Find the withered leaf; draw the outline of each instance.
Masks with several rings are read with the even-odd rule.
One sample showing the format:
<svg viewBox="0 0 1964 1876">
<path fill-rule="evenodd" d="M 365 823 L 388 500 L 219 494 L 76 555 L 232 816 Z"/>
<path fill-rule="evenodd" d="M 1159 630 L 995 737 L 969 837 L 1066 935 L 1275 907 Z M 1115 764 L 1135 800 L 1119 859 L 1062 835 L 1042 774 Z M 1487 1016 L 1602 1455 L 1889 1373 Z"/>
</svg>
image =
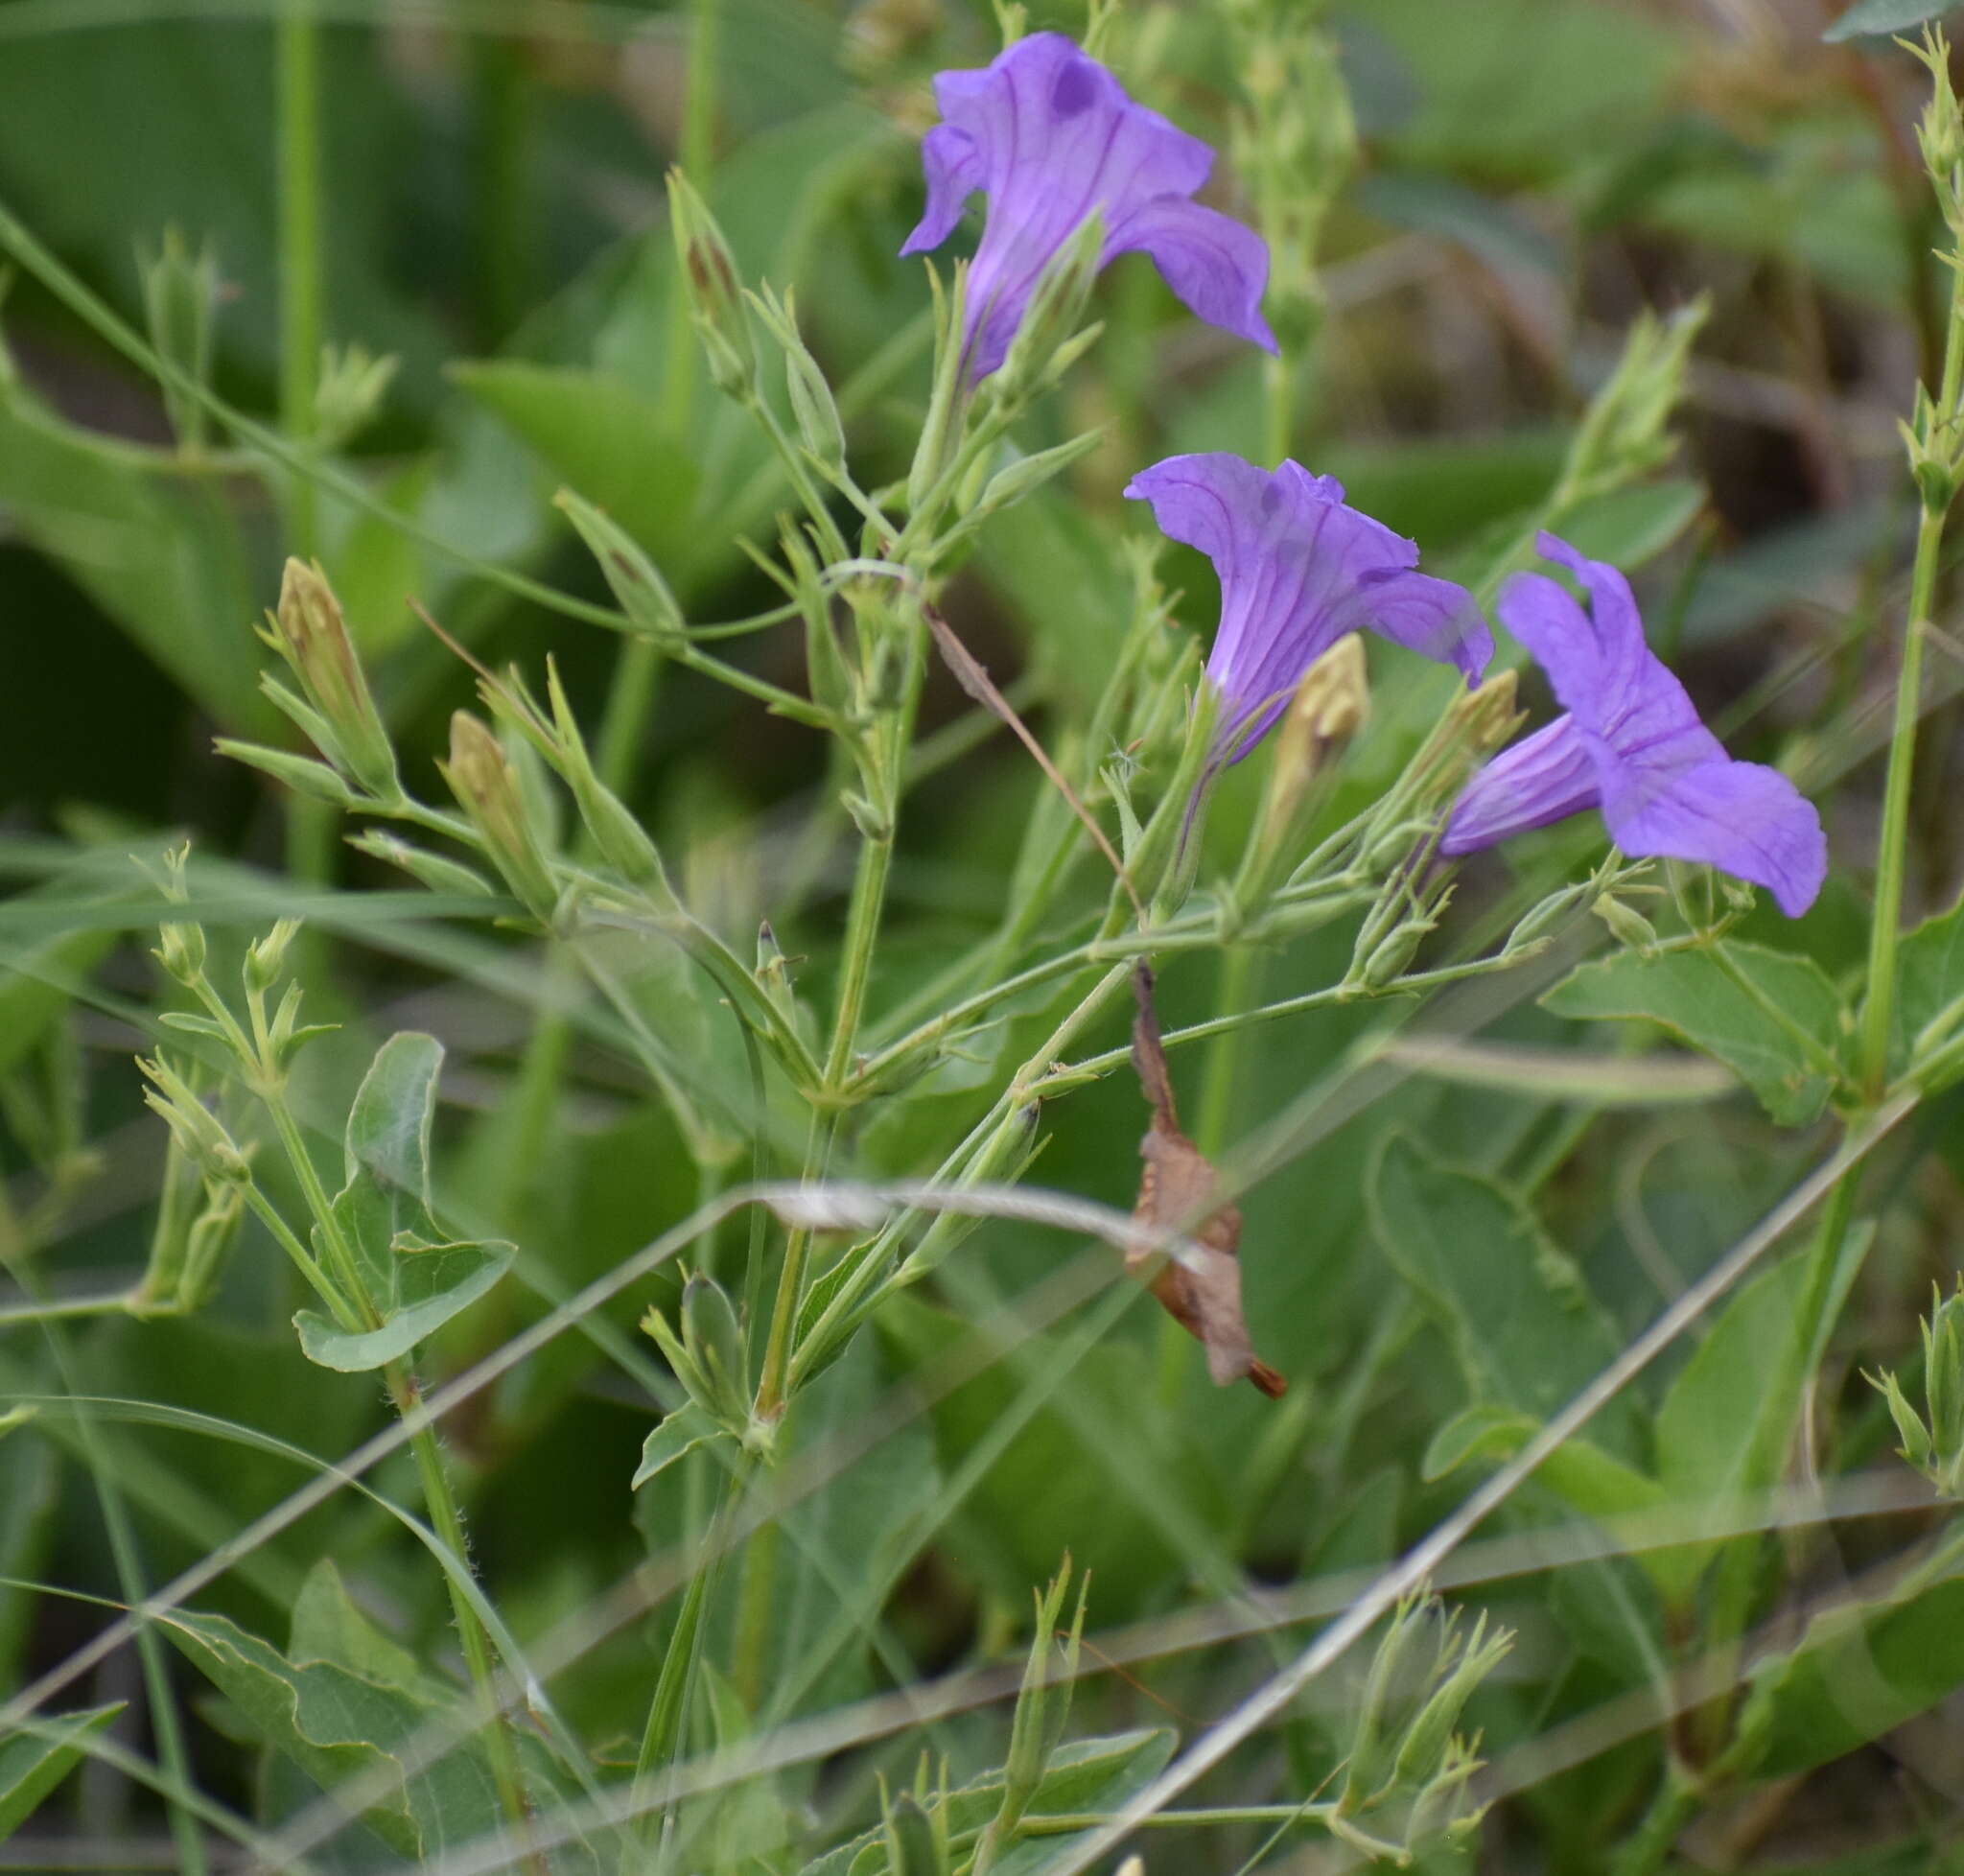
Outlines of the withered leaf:
<svg viewBox="0 0 1964 1876">
<path fill-rule="evenodd" d="M 1134 968 L 1134 986 L 1137 1008 L 1133 1036 L 1133 1061 L 1154 1118 L 1139 1146 L 1144 1164 L 1134 1218 L 1142 1227 L 1181 1231 L 1202 1246 L 1205 1266 L 1199 1270 L 1141 1249 L 1128 1252 L 1127 1266 L 1134 1274 L 1157 1261 L 1150 1287 L 1163 1308 L 1205 1348 L 1210 1376 L 1220 1386 L 1245 1377 L 1272 1399 L 1284 1395 L 1287 1380 L 1253 1355 L 1242 1308 L 1238 1254 L 1242 1219 L 1233 1203 L 1211 1203 L 1218 1180 L 1215 1169 L 1181 1128 L 1153 999 L 1154 977 L 1143 957 Z"/>
<path fill-rule="evenodd" d="M 944 618 L 931 605 L 923 605 L 923 614 L 946 666 L 966 693 L 1002 721 L 1022 742 L 1051 785 L 1059 790 L 1111 868 L 1142 921 L 1145 911 L 1123 862 L 1099 823 L 991 678 L 987 670 L 961 641 Z"/>
</svg>

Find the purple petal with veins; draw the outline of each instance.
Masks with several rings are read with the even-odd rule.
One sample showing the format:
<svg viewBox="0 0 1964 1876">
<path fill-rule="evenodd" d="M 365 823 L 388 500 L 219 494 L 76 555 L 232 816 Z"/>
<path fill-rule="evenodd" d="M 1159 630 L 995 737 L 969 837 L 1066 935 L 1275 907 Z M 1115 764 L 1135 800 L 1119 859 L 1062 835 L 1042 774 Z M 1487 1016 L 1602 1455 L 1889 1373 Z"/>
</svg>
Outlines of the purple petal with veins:
<svg viewBox="0 0 1964 1876">
<path fill-rule="evenodd" d="M 1342 484 L 1287 459 L 1273 474 L 1231 454 L 1212 453 L 1171 457 L 1134 477 L 1124 493 L 1151 504 L 1162 532 L 1205 553 L 1216 569 L 1222 595 L 1220 624 L 1205 670 L 1227 701 L 1220 734 L 1237 761 L 1274 722 L 1311 664 L 1347 632 L 1366 629 L 1438 662 L 1452 664 L 1475 684 L 1492 654 L 1492 637 L 1473 599 L 1461 587 L 1416 572 L 1416 545 L 1344 503 Z"/>
<path fill-rule="evenodd" d="M 1814 902 L 1826 874 L 1826 840 L 1817 812 L 1786 777 L 1761 764 L 1733 761 L 1704 724 L 1679 681 L 1648 648 L 1632 594 L 1623 574 L 1544 532 L 1536 542 L 1541 555 L 1571 570 L 1590 598 L 1586 608 L 1555 581 L 1535 573 L 1517 574 L 1503 591 L 1497 609 L 1501 620 L 1541 664 L 1566 715 L 1502 754 L 1473 777 L 1453 810 L 1438 851 L 1463 855 L 1588 808 L 1600 808 L 1612 839 L 1632 857 L 1666 856 L 1705 863 L 1769 890 L 1784 912 L 1796 917 Z"/>
<path fill-rule="evenodd" d="M 1214 154 L 1207 146 L 1129 97 L 1112 74 L 1060 34 L 1039 33 L 1017 41 L 985 69 L 944 72 L 934 82 L 943 120 L 924 140 L 923 158 L 928 188 L 926 210 L 900 252 L 906 255 L 938 247 L 951 232 L 969 197 L 979 189 L 989 197 L 986 225 L 970 271 L 964 341 L 969 378 L 976 382 L 1000 366 L 1043 269 L 1095 211 L 1104 223 L 1100 266 L 1128 251 L 1148 252 L 1174 292 L 1199 317 L 1274 351 L 1276 344 L 1259 310 L 1268 271 L 1267 245 L 1246 225 L 1191 200 L 1209 176 Z"/>
</svg>

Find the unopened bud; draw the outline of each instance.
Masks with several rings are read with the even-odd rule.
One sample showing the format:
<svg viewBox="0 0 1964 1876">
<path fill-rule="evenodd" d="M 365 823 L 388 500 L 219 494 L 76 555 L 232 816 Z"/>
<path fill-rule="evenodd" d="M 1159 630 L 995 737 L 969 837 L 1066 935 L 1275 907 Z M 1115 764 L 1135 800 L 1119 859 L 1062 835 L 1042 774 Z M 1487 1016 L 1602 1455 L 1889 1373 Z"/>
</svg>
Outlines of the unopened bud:
<svg viewBox="0 0 1964 1876">
<path fill-rule="evenodd" d="M 947 1876 L 947 1842 L 930 1817 L 911 1794 L 904 1792 L 883 1807 L 882 1829 L 886 1850 L 885 1876 Z"/>
<path fill-rule="evenodd" d="M 359 434 L 375 419 L 400 364 L 395 356 L 373 356 L 358 343 L 343 348 L 328 347 L 323 354 L 315 401 L 316 442 L 321 447 L 336 448 Z"/>
<path fill-rule="evenodd" d="M 1503 955 L 1516 955 L 1528 947 L 1544 945 L 1573 915 L 1590 887 L 1586 883 L 1563 888 L 1544 898 L 1516 923 L 1503 949 Z"/>
<path fill-rule="evenodd" d="M 152 348 L 196 387 L 207 387 L 210 377 L 213 331 L 221 283 L 217 256 L 207 240 L 194 251 L 177 226 L 166 226 L 158 252 L 142 260 L 143 294 Z M 203 402 L 174 377 L 162 386 L 166 410 L 181 449 L 195 454 L 204 441 L 207 413 Z"/>
<path fill-rule="evenodd" d="M 1425 938 L 1438 925 L 1437 913 L 1443 908 L 1446 897 L 1442 897 L 1431 913 L 1415 913 L 1395 926 L 1368 951 L 1356 971 L 1356 979 L 1368 989 L 1379 990 L 1388 987 L 1402 977 Z"/>
<path fill-rule="evenodd" d="M 686 620 L 670 587 L 643 549 L 604 511 L 569 490 L 560 490 L 553 500 L 593 553 L 614 596 L 638 631 L 660 645 L 673 645 L 686 637 Z"/>
<path fill-rule="evenodd" d="M 282 975 L 289 948 L 301 927 L 301 920 L 283 918 L 268 933 L 248 946 L 244 970 L 245 980 L 249 990 L 262 994 L 272 987 Z"/>
<path fill-rule="evenodd" d="M 842 471 L 846 460 L 846 437 L 836 400 L 827 377 L 804 340 L 797 323 L 794 304 L 787 293 L 781 305 L 781 319 L 773 327 L 785 354 L 786 389 L 802 440 L 809 455 L 830 475 Z"/>
<path fill-rule="evenodd" d="M 580 817 L 598 851 L 630 884 L 649 891 L 669 904 L 673 897 L 659 852 L 640 821 L 596 771 L 554 664 L 549 660 L 548 682 L 552 717 L 548 754 L 572 791 Z"/>
<path fill-rule="evenodd" d="M 1931 74 L 1932 92 L 1918 124 L 1917 138 L 1924 164 L 1947 217 L 1954 223 L 1958 205 L 1957 170 L 1964 161 L 1964 114 L 1950 76 L 1950 48 L 1943 31 L 1927 27 L 1921 44 L 1909 48 Z"/>
<path fill-rule="evenodd" d="M 1484 1613 L 1463 1643 L 1449 1623 L 1435 1673 L 1442 1677 L 1408 1728 L 1394 1763 L 1394 1777 L 1409 1787 L 1428 1786 L 1446 1767 L 1461 1710 L 1479 1684 L 1511 1649 L 1512 1634 L 1502 1630 L 1487 1637 Z"/>
<path fill-rule="evenodd" d="M 1067 1723 L 1085 1617 L 1087 1580 L 1081 1580 L 1075 1613 L 1067 1640 L 1060 1644 L 1055 1638 L 1072 1569 L 1067 1555 L 1058 1576 L 1036 1600 L 1036 1629 L 1012 1723 L 1011 1740 L 1005 1762 L 1001 1806 L 991 1829 L 999 1839 L 1011 1837 L 1036 1796 Z"/>
<path fill-rule="evenodd" d="M 1914 1469 L 1928 1474 L 1932 1468 L 1934 1447 L 1929 1428 L 1906 1395 L 1895 1373 L 1888 1370 L 1874 1375 L 1865 1375 L 1871 1386 L 1882 1395 L 1901 1442 L 1900 1454 Z"/>
<path fill-rule="evenodd" d="M 377 800 L 393 801 L 400 793 L 394 754 L 354 647 L 339 602 L 319 567 L 290 557 L 284 569 L 279 605 L 271 618 L 271 640 L 292 668 L 310 704 L 328 727 L 334 746 L 321 752 Z"/>
<path fill-rule="evenodd" d="M 683 1342 L 699 1373 L 717 1396 L 725 1418 L 747 1419 L 749 1402 L 748 1357 L 742 1328 L 728 1296 L 713 1278 L 696 1271 L 685 1282 L 681 1307 Z"/>
<path fill-rule="evenodd" d="M 435 893 L 462 896 L 491 896 L 495 889 L 482 876 L 459 862 L 414 846 L 390 832 L 370 828 L 350 838 L 349 845 L 409 874 Z"/>
<path fill-rule="evenodd" d="M 1015 504 L 1098 447 L 1105 439 L 1103 433 L 1093 431 L 1075 437 L 1064 443 L 1011 462 L 989 478 L 972 505 L 972 513 L 978 519 Z"/>
<path fill-rule="evenodd" d="M 363 798 L 350 789 L 329 763 L 292 752 L 219 737 L 212 744 L 217 753 L 260 770 L 302 796 L 343 809 L 358 807 Z"/>
<path fill-rule="evenodd" d="M 1357 1717 L 1340 1803 L 1346 1812 L 1364 1808 L 1389 1786 L 1394 1758 L 1415 1707 L 1414 1689 L 1424 1687 L 1444 1624 L 1437 1600 L 1429 1598 L 1404 1600 L 1395 1609 L 1374 1654 L 1358 1702 Z"/>
<path fill-rule="evenodd" d="M 1657 934 L 1653 925 L 1622 900 L 1605 893 L 1596 898 L 1591 908 L 1617 939 L 1647 961 L 1657 956 Z"/>
<path fill-rule="evenodd" d="M 165 972 L 175 981 L 189 989 L 202 977 L 206 956 L 206 941 L 201 926 L 172 921 L 159 926 L 159 944 L 154 953 Z"/>
<path fill-rule="evenodd" d="M 496 736 L 481 720 L 461 709 L 453 715 L 449 763 L 440 765 L 449 786 L 477 830 L 488 855 L 517 898 L 540 920 L 549 923 L 558 898 L 549 870 L 528 816 L 513 764 Z"/>
<path fill-rule="evenodd" d="M 670 168 L 667 178 L 672 232 L 683 292 L 708 361 L 713 380 L 725 394 L 741 399 L 755 395 L 756 358 L 737 271 L 729 246 L 706 203 L 680 169 Z"/>
<path fill-rule="evenodd" d="M 242 1182 L 249 1176 L 246 1158 L 213 1113 L 168 1060 L 161 1055 L 138 1059 L 137 1066 L 150 1084 L 143 1091 L 145 1102 L 166 1121 L 180 1151 L 208 1178 L 222 1183 Z"/>
<path fill-rule="evenodd" d="M 1926 1392 L 1932 1442 L 1939 1458 L 1953 1466 L 1964 1460 L 1964 1288 L 1936 1303 L 1922 1328 L 1926 1359 Z"/>
<path fill-rule="evenodd" d="M 180 1194 L 168 1192 L 160 1212 L 144 1276 L 129 1301 L 130 1313 L 140 1316 L 186 1314 L 199 1309 L 214 1293 L 226 1257 L 237 1240 L 244 1216 L 244 1186 L 235 1181 L 194 1181 L 199 1200 L 192 1212 Z"/>
<path fill-rule="evenodd" d="M 1270 794 L 1264 817 L 1291 816 L 1311 784 L 1361 729 L 1369 711 L 1366 658 L 1361 637 L 1351 632 L 1341 639 L 1311 666 L 1298 684 L 1276 734 L 1271 769 Z"/>
</svg>

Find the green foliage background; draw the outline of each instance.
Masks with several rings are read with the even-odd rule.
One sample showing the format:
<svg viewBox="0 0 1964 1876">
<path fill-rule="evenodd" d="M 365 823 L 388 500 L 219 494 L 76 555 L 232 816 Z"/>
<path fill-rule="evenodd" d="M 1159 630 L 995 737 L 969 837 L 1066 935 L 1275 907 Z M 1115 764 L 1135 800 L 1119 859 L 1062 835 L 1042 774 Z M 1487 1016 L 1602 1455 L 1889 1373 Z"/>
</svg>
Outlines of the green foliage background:
<svg viewBox="0 0 1964 1876">
<path fill-rule="evenodd" d="M 1553 949 L 1458 982 L 1518 919 L 1590 876 L 1592 816 L 1468 864 L 1407 996 L 1338 999 L 1359 921 L 1159 961 L 1167 1029 L 1303 999 L 1222 1046 L 1175 1048 L 1185 1110 L 1246 1180 L 1241 1268 L 1254 1343 L 1292 1391 L 1218 1390 L 1108 1247 L 1025 1219 L 995 1218 L 886 1298 L 794 1402 L 769 1480 L 727 1489 L 734 1441 L 697 1446 L 635 1490 L 644 1441 L 687 1408 L 650 1308 L 675 1315 L 680 1263 L 744 1303 L 754 1360 L 787 1220 L 753 1208 L 603 1301 L 562 1305 L 753 1171 L 746 1037 L 727 998 L 645 931 L 590 942 L 612 1004 L 525 922 L 426 890 L 341 836 L 356 825 L 211 752 L 215 735 L 295 750 L 254 624 L 289 554 L 318 555 L 376 690 L 404 777 L 441 800 L 437 768 L 475 658 L 537 690 L 548 655 L 682 901 L 747 963 L 766 919 L 787 980 L 819 1021 L 832 1006 L 854 856 L 838 750 L 721 677 L 805 694 L 796 621 L 645 654 L 555 494 L 570 488 L 660 567 L 690 622 L 744 621 L 780 602 L 767 555 L 798 493 L 753 419 L 716 390 L 687 317 L 660 176 L 685 159 L 747 282 L 793 292 L 862 486 L 902 481 L 923 423 L 934 337 L 920 264 L 898 260 L 936 69 L 986 62 L 997 23 L 963 0 L 96 8 L 83 0 L 0 3 L 0 1090 L 7 1122 L 0 1301 L 0 1701 L 63 1668 L 117 1610 L 200 1563 L 208 1580 L 35 1706 L 0 1704 L 0 1867 L 526 1867 L 502 1828 L 496 1738 L 468 1707 L 453 1594 L 478 1595 L 511 1672 L 550 1651 L 549 1700 L 524 1709 L 516 1770 L 545 1819 L 627 1792 L 666 1661 L 666 1837 L 532 1850 L 532 1867 L 906 1871 L 963 1866 L 1014 1780 L 1030 1598 L 1069 1558 L 1089 1598 L 1068 1743 L 1037 1787 L 1036 1812 L 1077 1820 L 996 1843 L 994 1867 L 1059 1871 L 1665 1314 L 1675 1334 L 1432 1579 L 1516 1634 L 1461 1722 L 1492 1805 L 1425 1867 L 1617 1871 L 1954 1868 L 1963 1684 L 1951 1511 L 1893 1453 L 1906 1436 L 1859 1370 L 1891 1368 L 1919 1403 L 1918 1311 L 1951 1284 L 1959 1212 L 1958 656 L 1948 566 L 1936 567 L 1886 1091 L 1856 1048 L 1917 496 L 1896 420 L 1948 336 L 1942 227 L 1911 132 L 1924 70 L 1883 38 L 1821 36 L 1805 0 L 1356 0 L 1302 12 L 1343 89 L 1281 99 L 1310 115 L 1299 191 L 1334 193 L 1288 263 L 1305 341 L 1290 379 L 1184 316 L 1142 260 L 1099 287 L 1089 358 L 1021 420 L 1026 454 L 1097 431 L 1069 469 L 978 529 L 941 593 L 943 611 L 1088 791 L 1110 751 L 1075 745 L 1130 645 L 1146 517 L 1118 497 L 1159 456 L 1278 452 L 1341 478 L 1350 498 L 1485 596 L 1539 520 L 1633 574 L 1652 641 L 1738 754 L 1779 763 L 1821 805 L 1834 869 L 1803 920 L 1760 905 L 1710 944 L 1703 883 L 1631 900 L 1665 933 L 1660 956 L 1572 908 Z M 256 1213 L 216 1294 L 185 1314 L 126 1306 L 143 1277 L 168 1177 L 132 1061 L 193 999 L 155 966 L 157 856 L 188 835 L 189 907 L 225 982 L 280 917 L 305 917 L 289 960 L 309 1016 L 336 1024 L 299 1060 L 291 1101 L 323 1169 L 377 1047 L 402 1030 L 444 1044 L 431 1199 L 446 1232 L 517 1247 L 470 1307 L 417 1341 L 422 1387 L 552 1330 L 442 1422 L 469 1568 L 420 1519 L 419 1475 L 397 1450 L 359 1488 L 328 1470 L 394 1421 L 374 1377 L 307 1360 L 291 1326 L 309 1301 Z M 1032 889 L 1026 842 L 1071 830 L 1037 768 L 937 663 L 922 697 L 918 774 L 900 817 L 868 1014 L 888 1044 L 944 1005 Z M 1202 1815 L 1137 1829 L 1149 1869 L 1344 1867 L 1374 1852 L 1334 1809 L 1372 1708 L 1368 1644 L 1313 1676 L 1180 1803 Z M 990 1110 L 1066 1006 L 1035 988 L 925 1060 L 924 1079 L 853 1112 L 832 1170 L 924 1180 Z M 1072 1041 L 1031 1119 L 1029 1184 L 1130 1211 L 1147 1111 L 1124 1070 L 1123 998 Z M 1258 8 L 1125 3 L 1104 54 L 1139 95 L 1228 152 Z M 1604 385 L 1645 310 L 1706 309 L 1666 446 L 1576 483 Z M 177 229 L 222 281 L 206 380 L 226 411 L 190 420 L 117 336 L 154 334 L 145 261 Z M 1317 824 L 1362 812 L 1399 774 L 1453 691 L 1443 673 L 1371 649 L 1372 712 Z M 1862 1161 L 1702 1310 L 1674 1306 L 1844 1144 Z M 342 438 L 310 402 L 320 343 L 395 361 L 386 390 Z M 1232 872 L 1263 804 L 1267 757 L 1228 775 L 1204 842 L 1203 899 Z M 1160 651 L 1211 628 L 1213 579 L 1185 550 L 1165 552 Z M 1040 935 L 1074 944 L 1097 925 L 1109 878 L 1074 849 Z M 796 1177 L 806 1109 L 772 1080 L 757 1172 Z M 926 1754 L 921 1807 L 955 1834 L 926 1850 L 881 1817 Z M 224 1547 L 299 1487 L 318 1501 L 262 1543 Z M 305 1194 L 264 1137 L 254 1177 L 289 1215 Z M 852 1231 L 820 1233 L 813 1275 L 853 1255 Z M 1081 10 L 1033 5 L 1031 24 L 1081 33 Z"/>
</svg>

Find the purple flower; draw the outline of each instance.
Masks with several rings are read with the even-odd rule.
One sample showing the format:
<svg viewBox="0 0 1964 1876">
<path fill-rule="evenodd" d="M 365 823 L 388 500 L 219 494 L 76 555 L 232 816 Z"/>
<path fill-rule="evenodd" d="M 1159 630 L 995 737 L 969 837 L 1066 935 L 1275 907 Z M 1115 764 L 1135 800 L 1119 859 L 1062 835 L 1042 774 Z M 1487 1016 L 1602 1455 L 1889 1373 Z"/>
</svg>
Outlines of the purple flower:
<svg viewBox="0 0 1964 1876">
<path fill-rule="evenodd" d="M 1544 531 L 1536 543 L 1542 556 L 1571 569 L 1590 595 L 1587 611 L 1555 581 L 1536 573 L 1516 574 L 1497 604 L 1503 621 L 1542 666 L 1566 715 L 1504 752 L 1473 778 L 1454 809 L 1438 851 L 1445 855 L 1466 854 L 1592 807 L 1600 809 L 1615 844 L 1632 857 L 1664 856 L 1707 863 L 1769 890 L 1784 912 L 1796 917 L 1812 903 L 1825 878 L 1826 841 L 1817 812 L 1788 779 L 1769 767 L 1732 760 L 1704 725 L 1680 683 L 1648 647 L 1632 594 L 1624 575 Z"/>
<path fill-rule="evenodd" d="M 1215 453 L 1170 457 L 1134 478 L 1125 495 L 1150 502 L 1162 532 L 1207 554 L 1220 577 L 1221 621 L 1205 671 L 1228 702 L 1220 736 L 1238 761 L 1271 727 L 1310 665 L 1345 633 L 1368 628 L 1397 645 L 1456 667 L 1475 685 L 1493 652 L 1492 636 L 1470 595 L 1455 584 L 1416 573 L 1416 545 L 1344 503 L 1343 485 L 1287 459 L 1272 474 L 1232 454 Z"/>
<path fill-rule="evenodd" d="M 1209 176 L 1214 155 L 1207 146 L 1129 98 L 1113 75 L 1061 35 L 1041 32 L 1017 41 L 985 69 L 944 72 L 933 81 L 944 122 L 926 134 L 922 152 L 928 187 L 925 213 L 900 252 L 910 254 L 939 247 L 952 230 L 970 195 L 980 189 L 989 197 L 989 216 L 969 276 L 964 343 L 971 382 L 1000 366 L 1043 268 L 1096 210 L 1104 219 L 1100 267 L 1123 252 L 1144 249 L 1172 289 L 1198 317 L 1274 351 L 1275 342 L 1258 309 L 1269 269 L 1266 246 L 1252 230 L 1190 199 Z"/>
</svg>

